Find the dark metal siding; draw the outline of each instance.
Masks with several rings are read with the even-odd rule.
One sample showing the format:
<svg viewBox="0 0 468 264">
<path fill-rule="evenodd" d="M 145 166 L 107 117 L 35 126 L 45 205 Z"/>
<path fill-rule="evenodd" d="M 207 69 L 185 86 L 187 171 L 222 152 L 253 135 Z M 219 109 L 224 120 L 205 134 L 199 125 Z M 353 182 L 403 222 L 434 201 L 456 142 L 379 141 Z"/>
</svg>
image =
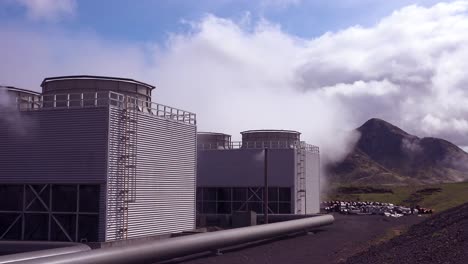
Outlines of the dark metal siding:
<svg viewBox="0 0 468 264">
<path fill-rule="evenodd" d="M 108 126 L 109 112 L 107 107 L 93 108 L 71 109 L 45 109 L 34 111 L 0 113 L 0 165 L 0 183 L 24 183 L 85 184 L 98 183 L 101 187 L 99 206 L 99 232 L 98 237 L 100 241 L 104 240 L 105 223 L 106 191 Z"/>
<path fill-rule="evenodd" d="M 0 183 L 103 183 L 106 179 L 108 123 L 108 108 L 63 109 L 42 110 L 16 113 L 10 119 L 0 118 Z"/>
<path fill-rule="evenodd" d="M 198 151 L 197 178 L 197 186 L 202 187 L 243 187 L 264 186 L 264 158 L 262 149 L 238 149 L 236 150 L 214 150 Z M 270 149 L 268 152 L 268 182 L 270 186 L 281 187 L 293 187 L 295 183 L 295 149 Z"/>
</svg>

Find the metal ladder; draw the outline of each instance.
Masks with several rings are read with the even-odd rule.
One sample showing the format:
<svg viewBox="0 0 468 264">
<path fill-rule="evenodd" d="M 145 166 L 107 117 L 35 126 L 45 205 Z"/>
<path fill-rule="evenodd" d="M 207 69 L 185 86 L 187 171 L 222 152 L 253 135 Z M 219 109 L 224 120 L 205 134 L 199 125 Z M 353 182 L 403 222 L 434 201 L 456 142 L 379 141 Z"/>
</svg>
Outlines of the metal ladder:
<svg viewBox="0 0 468 264">
<path fill-rule="evenodd" d="M 119 173 L 118 177 L 119 181 L 118 199 L 119 203 L 119 220 L 120 220 L 118 236 L 119 239 L 124 239 L 128 238 L 129 207 L 129 203 L 132 203 L 136 201 L 136 178 L 137 156 L 137 138 L 138 116 L 137 99 L 129 96 L 125 96 L 124 108 L 122 110 L 122 136 L 120 140 L 122 150 L 119 157 Z"/>
<path fill-rule="evenodd" d="M 305 151 L 301 145 L 302 144 L 297 144 L 297 152 L 296 150 L 297 156 L 296 154 L 297 160 L 297 168 L 296 189 L 297 190 L 296 197 L 297 203 L 296 203 L 298 208 L 297 213 L 301 214 L 305 212 L 305 205 L 306 207 L 305 201 L 306 197 L 305 174 Z M 304 208 L 304 212 L 303 211 Z"/>
</svg>

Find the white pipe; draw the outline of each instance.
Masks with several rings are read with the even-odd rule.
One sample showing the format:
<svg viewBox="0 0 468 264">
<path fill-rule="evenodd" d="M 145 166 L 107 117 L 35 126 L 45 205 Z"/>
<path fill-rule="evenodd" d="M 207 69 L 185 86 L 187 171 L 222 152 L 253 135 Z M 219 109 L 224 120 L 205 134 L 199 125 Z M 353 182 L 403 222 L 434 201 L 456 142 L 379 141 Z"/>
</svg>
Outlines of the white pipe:
<svg viewBox="0 0 468 264">
<path fill-rule="evenodd" d="M 97 249 L 92 251 L 75 253 L 31 260 L 20 262 L 24 264 L 86 264 L 90 263 L 99 264 L 125 264 L 129 263 L 140 264 L 151 263 L 189 255 L 228 247 L 246 243 L 309 230 L 318 227 L 332 224 L 334 220 L 333 216 L 329 215 L 324 215 L 308 218 L 255 226 L 205 233 L 167 239 L 158 241 L 146 242 L 127 246 Z"/>
</svg>

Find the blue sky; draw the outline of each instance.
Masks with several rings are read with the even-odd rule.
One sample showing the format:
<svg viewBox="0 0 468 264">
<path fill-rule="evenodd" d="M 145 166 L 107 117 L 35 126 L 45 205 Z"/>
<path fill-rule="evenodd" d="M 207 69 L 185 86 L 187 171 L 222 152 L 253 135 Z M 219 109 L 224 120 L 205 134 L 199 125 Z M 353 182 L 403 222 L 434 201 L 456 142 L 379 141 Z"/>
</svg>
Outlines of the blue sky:
<svg viewBox="0 0 468 264">
<path fill-rule="evenodd" d="M 162 1 L 85 0 L 0 0 L 0 81 L 0 85 L 9 85 L 39 91 L 42 78 L 63 75 L 102 75 L 132 78 L 156 85 L 153 100 L 194 112 L 198 115 L 198 129 L 228 133 L 236 137 L 240 131 L 261 128 L 291 129 L 303 132 L 304 139 L 321 147 L 325 153 L 335 153 L 335 159 L 344 154 L 356 138 L 345 132 L 357 127 L 371 117 L 382 118 L 416 135 L 445 138 L 468 150 L 468 77 L 468 1 L 350 0 L 237 0 Z"/>
<path fill-rule="evenodd" d="M 0 3 L 0 23 L 6 25 L 20 25 L 24 27 L 33 29 L 56 28 L 92 32 L 106 39 L 122 41 L 164 41 L 170 33 L 187 31 L 187 25 L 182 21 L 197 21 L 207 14 L 212 14 L 216 16 L 235 20 L 239 20 L 249 14 L 252 20 L 266 19 L 281 26 L 284 31 L 299 37 L 309 38 L 318 36 L 328 31 L 336 31 L 354 25 L 370 26 L 397 9 L 410 4 L 417 4 L 428 6 L 437 1 L 379 0 L 333 0 L 329 1 L 313 0 L 261 0 L 257 1 L 245 0 L 201 0 L 197 1 L 181 0 L 141 0 L 137 1 L 121 0 L 83 0 L 75 1 L 75 6 L 72 14 L 65 14 L 53 19 L 27 19 L 27 5 L 21 4 L 21 1 L 6 0 Z"/>
</svg>

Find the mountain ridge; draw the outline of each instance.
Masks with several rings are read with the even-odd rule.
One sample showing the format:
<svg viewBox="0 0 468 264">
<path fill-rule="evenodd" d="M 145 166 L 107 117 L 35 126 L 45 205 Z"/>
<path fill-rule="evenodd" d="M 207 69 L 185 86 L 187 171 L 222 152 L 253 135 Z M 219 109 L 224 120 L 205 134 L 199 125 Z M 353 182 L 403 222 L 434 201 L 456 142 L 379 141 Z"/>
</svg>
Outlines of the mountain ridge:
<svg viewBox="0 0 468 264">
<path fill-rule="evenodd" d="M 371 118 L 355 130 L 360 133 L 360 137 L 353 149 L 343 161 L 329 165 L 326 170 L 331 182 L 349 184 L 429 184 L 468 181 L 468 154 L 460 148 L 447 140 L 431 137 L 420 137 L 410 134 L 398 127 L 382 119 Z"/>
</svg>

